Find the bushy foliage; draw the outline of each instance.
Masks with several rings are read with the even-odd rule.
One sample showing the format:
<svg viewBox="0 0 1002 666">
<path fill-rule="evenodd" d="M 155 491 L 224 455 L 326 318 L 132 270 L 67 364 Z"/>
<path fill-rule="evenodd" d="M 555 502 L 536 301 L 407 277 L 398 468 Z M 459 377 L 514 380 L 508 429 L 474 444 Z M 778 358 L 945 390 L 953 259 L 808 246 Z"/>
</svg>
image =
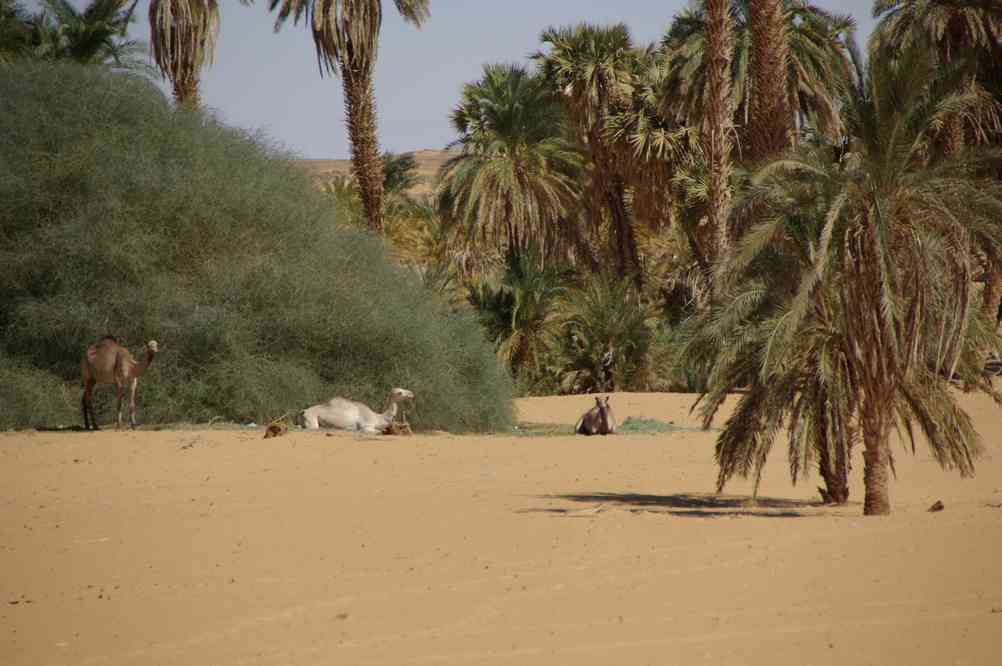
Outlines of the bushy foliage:
<svg viewBox="0 0 1002 666">
<path fill-rule="evenodd" d="M 563 390 L 570 392 L 600 392 L 630 389 L 648 389 L 651 382 L 653 330 L 656 318 L 653 309 L 641 302 L 630 282 L 597 274 L 566 294 L 561 307 L 561 333 L 556 351 Z"/>
<path fill-rule="evenodd" d="M 659 319 L 657 309 L 638 295 L 630 280 L 602 274 L 584 277 L 565 267 L 540 267 L 531 252 L 527 255 L 508 254 L 504 272 L 472 284 L 468 293 L 469 304 L 478 312 L 481 322 L 497 345 L 499 357 L 511 365 L 520 395 L 661 390 L 686 386 L 686 382 L 678 380 L 679 370 L 670 366 L 673 339 L 668 328 Z"/>
<path fill-rule="evenodd" d="M 470 286 L 468 294 L 469 302 L 477 311 L 490 339 L 495 341 L 499 358 L 509 365 L 526 391 L 542 376 L 547 359 L 549 343 L 557 321 L 556 300 L 567 290 L 564 283 L 566 272 L 553 267 L 541 267 L 530 252 L 525 254 L 508 252 L 504 271 L 498 279 L 488 278 Z"/>
<path fill-rule="evenodd" d="M 34 424 L 38 400 L 16 394 L 31 383 L 50 396 L 48 418 L 76 422 L 76 400 L 57 410 L 63 381 L 78 381 L 80 357 L 87 343 L 108 332 L 124 338 L 138 356 L 143 342 L 158 339 L 162 352 L 140 386 L 140 418 L 145 422 L 268 419 L 340 393 L 381 408 L 391 386 L 410 387 L 418 397 L 408 416 L 417 427 L 476 431 L 503 428 L 511 424 L 511 381 L 499 367 L 473 315 L 451 312 L 409 272 L 392 264 L 381 242 L 365 233 L 338 228 L 330 201 L 266 141 L 227 127 L 202 114 L 175 110 L 147 81 L 80 66 L 21 64 L 0 69 L 0 227 L 4 239 L 0 252 L 0 356 L 5 380 L 0 391 L 6 427 Z"/>
</svg>

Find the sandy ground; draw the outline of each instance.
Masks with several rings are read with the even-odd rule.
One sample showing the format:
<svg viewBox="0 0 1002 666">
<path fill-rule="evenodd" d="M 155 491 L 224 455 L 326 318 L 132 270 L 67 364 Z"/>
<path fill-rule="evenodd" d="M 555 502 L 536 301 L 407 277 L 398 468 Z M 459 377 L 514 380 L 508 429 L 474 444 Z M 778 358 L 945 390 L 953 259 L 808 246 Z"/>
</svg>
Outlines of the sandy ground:
<svg viewBox="0 0 1002 666">
<path fill-rule="evenodd" d="M 264 441 L 261 430 L 0 434 L 0 665 L 432 664 L 573 665 L 999 664 L 1002 641 L 1002 412 L 981 398 L 964 398 L 984 434 L 986 451 L 974 480 L 941 471 L 922 450 L 916 457 L 899 452 L 892 517 L 862 518 L 861 462 L 857 461 L 852 505 L 835 509 L 816 506 L 816 478 L 791 488 L 782 449 L 771 458 L 757 507 L 744 506 L 745 482 L 713 497 L 712 431 L 606 437 L 483 437 L 442 435 L 373 439 L 302 432 Z M 619 394 L 612 398 L 620 419 L 641 414 L 687 427 L 690 396 Z M 571 424 L 590 401 L 589 397 L 521 400 L 523 420 Z M 939 514 L 925 511 L 937 499 L 947 506 Z"/>
<path fill-rule="evenodd" d="M 435 184 L 440 168 L 452 157 L 457 153 L 453 151 L 429 149 L 410 151 L 415 160 L 416 166 L 415 175 L 418 181 L 407 192 L 411 197 L 421 198 L 433 195 Z M 351 159 L 300 159 L 292 162 L 302 168 L 318 182 L 325 182 L 334 177 L 341 177 L 350 175 L 352 171 Z"/>
</svg>

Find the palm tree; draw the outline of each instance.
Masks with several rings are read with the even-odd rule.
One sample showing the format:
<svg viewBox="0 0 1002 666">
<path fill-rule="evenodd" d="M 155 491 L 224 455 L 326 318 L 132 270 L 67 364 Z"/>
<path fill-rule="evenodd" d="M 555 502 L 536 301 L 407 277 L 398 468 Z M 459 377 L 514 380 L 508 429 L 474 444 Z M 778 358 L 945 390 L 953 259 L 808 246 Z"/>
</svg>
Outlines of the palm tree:
<svg viewBox="0 0 1002 666">
<path fill-rule="evenodd" d="M 637 54 L 632 94 L 629 104 L 621 104 L 611 109 L 606 122 L 605 139 L 620 156 L 619 166 L 631 190 L 632 210 L 638 233 L 651 232 L 657 234 L 672 226 L 678 215 L 678 197 L 673 184 L 673 177 L 700 152 L 698 130 L 680 123 L 673 115 L 664 115 L 661 110 L 665 78 L 669 70 L 667 58 L 652 47 Z"/>
<path fill-rule="evenodd" d="M 151 41 L 153 59 L 163 75 L 171 81 L 174 97 L 179 107 L 197 108 L 199 104 L 199 85 L 201 70 L 212 61 L 219 28 L 219 9 L 218 0 L 151 0 L 149 10 Z M 249 5 L 254 0 L 239 0 L 242 4 Z"/>
<path fill-rule="evenodd" d="M 704 427 L 709 427 L 723 401 L 739 389 L 745 389 L 737 411 L 717 442 L 718 491 L 735 475 L 755 475 L 755 495 L 762 468 L 775 436 L 784 422 L 789 423 L 789 459 L 792 478 L 795 484 L 814 462 L 825 484 L 822 494 L 829 502 L 840 504 L 847 502 L 849 463 L 857 432 L 854 422 L 857 413 L 850 375 L 841 353 L 845 345 L 835 325 L 839 318 L 838 301 L 830 291 L 816 290 L 809 307 L 812 323 L 782 347 L 782 355 L 769 351 L 802 275 L 812 270 L 813 250 L 822 238 L 825 217 L 831 202 L 815 186 L 811 176 L 792 173 L 776 188 L 776 183 L 743 185 L 735 207 L 755 206 L 768 214 L 773 223 L 756 226 L 739 244 L 724 271 L 737 274 L 738 279 L 728 280 L 712 307 L 698 311 L 679 328 L 674 364 L 700 368 L 708 381 L 701 399 Z M 819 138 L 802 148 L 800 158 L 828 165 L 834 160 L 835 149 Z"/>
<path fill-rule="evenodd" d="M 784 29 L 788 50 L 786 75 L 772 75 L 768 83 L 779 88 L 768 94 L 785 100 L 789 115 L 777 119 L 787 131 L 794 122 L 802 124 L 808 117 L 818 130 L 831 138 L 841 133 L 837 101 L 852 79 L 854 74 L 848 51 L 849 36 L 854 32 L 854 21 L 849 17 L 830 14 L 813 5 L 797 0 L 787 0 L 784 4 Z M 676 17 L 661 43 L 660 49 L 669 60 L 669 70 L 662 95 L 662 112 L 699 127 L 708 106 L 707 29 L 707 5 L 703 3 L 694 9 L 684 11 Z M 750 0 L 731 0 L 729 4 L 735 37 L 731 72 L 734 102 L 734 119 L 742 148 L 753 145 L 753 110 L 760 104 L 768 105 L 768 100 L 758 100 L 761 89 L 753 80 L 757 69 L 754 64 Z M 744 151 L 738 157 L 750 157 L 751 153 Z"/>
<path fill-rule="evenodd" d="M 81 12 L 67 0 L 41 0 L 42 10 L 31 19 L 30 57 L 57 60 L 70 60 L 84 64 L 109 64 L 128 69 L 137 69 L 143 67 L 137 57 L 139 46 L 137 42 L 124 38 L 133 19 L 133 13 L 138 0 L 132 0 L 131 4 L 126 0 L 92 0 Z"/>
<path fill-rule="evenodd" d="M 730 129 L 732 106 L 730 70 L 733 51 L 733 30 L 728 0 L 706 0 L 707 26 L 706 31 L 707 87 L 706 115 L 701 126 L 703 144 L 709 167 L 707 194 L 709 225 L 717 237 L 716 256 L 723 259 L 730 254 L 731 236 L 728 222 L 730 203 L 729 181 L 731 168 L 730 147 Z"/>
<path fill-rule="evenodd" d="M 627 185 L 622 151 L 608 140 L 608 122 L 615 109 L 631 104 L 638 52 L 634 47 L 627 27 L 622 24 L 604 27 L 581 24 L 573 27 L 549 28 L 541 34 L 541 41 L 550 46 L 549 52 L 535 54 L 543 76 L 563 100 L 581 148 L 585 152 L 592 167 L 587 199 L 593 218 L 597 218 L 602 210 L 608 212 L 612 232 L 611 239 L 617 261 L 617 271 L 620 276 L 632 275 L 639 285 L 642 281 L 635 233 L 626 201 Z"/>
<path fill-rule="evenodd" d="M 542 80 L 516 65 L 487 65 L 480 81 L 464 86 L 461 101 L 452 114 L 452 124 L 460 136 L 456 143 L 462 150 L 442 167 L 438 194 L 439 208 L 446 219 L 466 228 L 466 236 L 516 255 L 524 254 L 531 247 L 545 256 L 553 253 L 575 234 L 571 212 L 579 193 L 580 156 L 564 136 L 565 117 L 562 109 Z"/>
<path fill-rule="evenodd" d="M 850 141 L 832 150 L 811 150 L 767 164 L 754 176 L 757 189 L 774 214 L 749 232 L 727 270 L 740 274 L 780 253 L 799 253 L 799 278 L 762 283 L 731 304 L 730 327 L 752 346 L 728 345 L 720 359 L 711 361 L 714 387 L 703 413 L 709 417 L 720 404 L 722 387 L 751 376 L 751 389 L 742 399 L 717 443 L 721 485 L 733 474 L 760 470 L 772 441 L 790 414 L 791 437 L 803 436 L 805 421 L 815 436 L 826 429 L 825 420 L 835 415 L 844 434 L 858 428 L 864 448 L 865 515 L 889 514 L 890 431 L 896 427 L 913 442 L 916 429 L 923 434 L 939 464 L 971 475 L 979 447 L 977 432 L 949 389 L 948 379 L 956 374 L 1002 401 L 1002 397 L 980 376 L 983 344 L 1000 341 L 973 306 L 970 284 L 978 243 L 1002 248 L 1002 184 L 981 175 L 985 159 L 973 150 L 958 156 L 930 157 L 929 150 L 950 114 L 962 112 L 981 129 L 997 123 L 997 108 L 972 91 L 952 92 L 954 83 L 937 73 L 936 55 L 914 46 L 898 53 L 872 52 L 866 74 L 845 100 L 844 115 Z"/>
<path fill-rule="evenodd" d="M 279 8 L 275 29 L 279 29 L 291 15 L 296 24 L 304 15 L 311 26 L 321 74 L 339 72 L 343 82 L 347 124 L 351 146 L 353 170 L 357 180 L 370 229 L 378 233 L 382 228 L 382 191 L 383 183 L 382 162 L 379 151 L 373 77 L 382 18 L 382 2 L 378 0 L 269 0 L 270 11 Z M 397 10 L 406 21 L 418 27 L 429 17 L 429 0 L 393 0 Z"/>
<path fill-rule="evenodd" d="M 958 64 L 966 69 L 966 74 L 961 85 L 968 88 L 975 82 L 979 61 L 991 49 L 998 51 L 1002 32 L 1002 12 L 996 3 L 962 2 L 958 0 L 876 0 L 872 13 L 881 19 L 872 38 L 872 49 L 883 48 L 897 49 L 914 44 L 923 44 L 933 49 L 944 64 Z M 985 253 L 985 286 L 982 303 L 986 315 L 997 318 L 1002 297 L 1002 257 L 990 251 Z M 946 120 L 948 129 L 942 142 L 943 149 L 950 154 L 962 151 L 965 143 L 965 126 L 963 117 L 958 113 Z M 991 63 L 987 75 L 992 76 L 995 63 Z"/>
<path fill-rule="evenodd" d="M 780 153 L 789 147 L 792 130 L 792 118 L 790 114 L 786 75 L 791 62 L 784 0 L 749 0 L 749 28 L 751 40 L 751 85 L 755 93 L 752 98 L 749 157 L 753 161 L 758 161 Z"/>
</svg>

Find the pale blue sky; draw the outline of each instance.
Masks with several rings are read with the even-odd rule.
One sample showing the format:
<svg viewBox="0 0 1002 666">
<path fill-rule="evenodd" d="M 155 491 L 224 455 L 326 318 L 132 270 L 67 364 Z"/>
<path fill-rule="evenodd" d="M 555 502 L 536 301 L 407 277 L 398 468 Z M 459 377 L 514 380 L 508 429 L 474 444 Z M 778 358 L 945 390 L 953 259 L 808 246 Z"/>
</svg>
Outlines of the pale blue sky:
<svg viewBox="0 0 1002 666">
<path fill-rule="evenodd" d="M 426 148 L 441 148 L 455 138 L 447 119 L 464 83 L 478 79 L 484 63 L 521 60 L 539 48 L 539 34 L 549 25 L 626 22 L 637 44 L 657 41 L 686 0 L 512 0 L 497 2 L 486 0 L 431 0 L 431 18 L 420 31 L 401 21 L 391 2 L 386 1 L 376 81 L 381 148 L 397 152 Z M 202 101 L 229 124 L 263 131 L 281 144 L 308 158 L 341 158 L 349 156 L 339 79 L 319 77 L 311 35 L 303 25 L 287 25 L 277 34 L 273 33 L 273 16 L 267 10 L 267 0 L 258 0 L 254 6 L 243 7 L 234 0 L 222 0 L 221 31 L 214 64 L 203 74 Z M 872 0 L 815 0 L 816 4 L 831 11 L 850 14 L 856 17 L 861 45 L 872 29 Z M 148 1 L 140 0 L 133 34 L 146 41 Z M 83 0 L 74 0 L 77 7 L 86 4 Z"/>
</svg>

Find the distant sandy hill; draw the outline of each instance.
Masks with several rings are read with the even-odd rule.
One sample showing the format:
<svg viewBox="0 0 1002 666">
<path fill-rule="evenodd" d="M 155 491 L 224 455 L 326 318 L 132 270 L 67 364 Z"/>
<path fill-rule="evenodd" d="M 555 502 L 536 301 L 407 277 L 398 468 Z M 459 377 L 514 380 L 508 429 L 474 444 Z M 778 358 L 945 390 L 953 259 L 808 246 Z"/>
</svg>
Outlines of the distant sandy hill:
<svg viewBox="0 0 1002 666">
<path fill-rule="evenodd" d="M 424 149 L 424 150 L 411 151 L 416 161 L 419 180 L 418 184 L 410 190 L 409 194 L 419 197 L 431 194 L 434 188 L 435 179 L 440 168 L 449 158 L 455 154 L 453 151 L 443 150 Z M 302 159 L 292 161 L 303 168 L 312 176 L 321 181 L 335 176 L 348 175 L 351 171 L 351 164 L 349 159 Z"/>
</svg>

